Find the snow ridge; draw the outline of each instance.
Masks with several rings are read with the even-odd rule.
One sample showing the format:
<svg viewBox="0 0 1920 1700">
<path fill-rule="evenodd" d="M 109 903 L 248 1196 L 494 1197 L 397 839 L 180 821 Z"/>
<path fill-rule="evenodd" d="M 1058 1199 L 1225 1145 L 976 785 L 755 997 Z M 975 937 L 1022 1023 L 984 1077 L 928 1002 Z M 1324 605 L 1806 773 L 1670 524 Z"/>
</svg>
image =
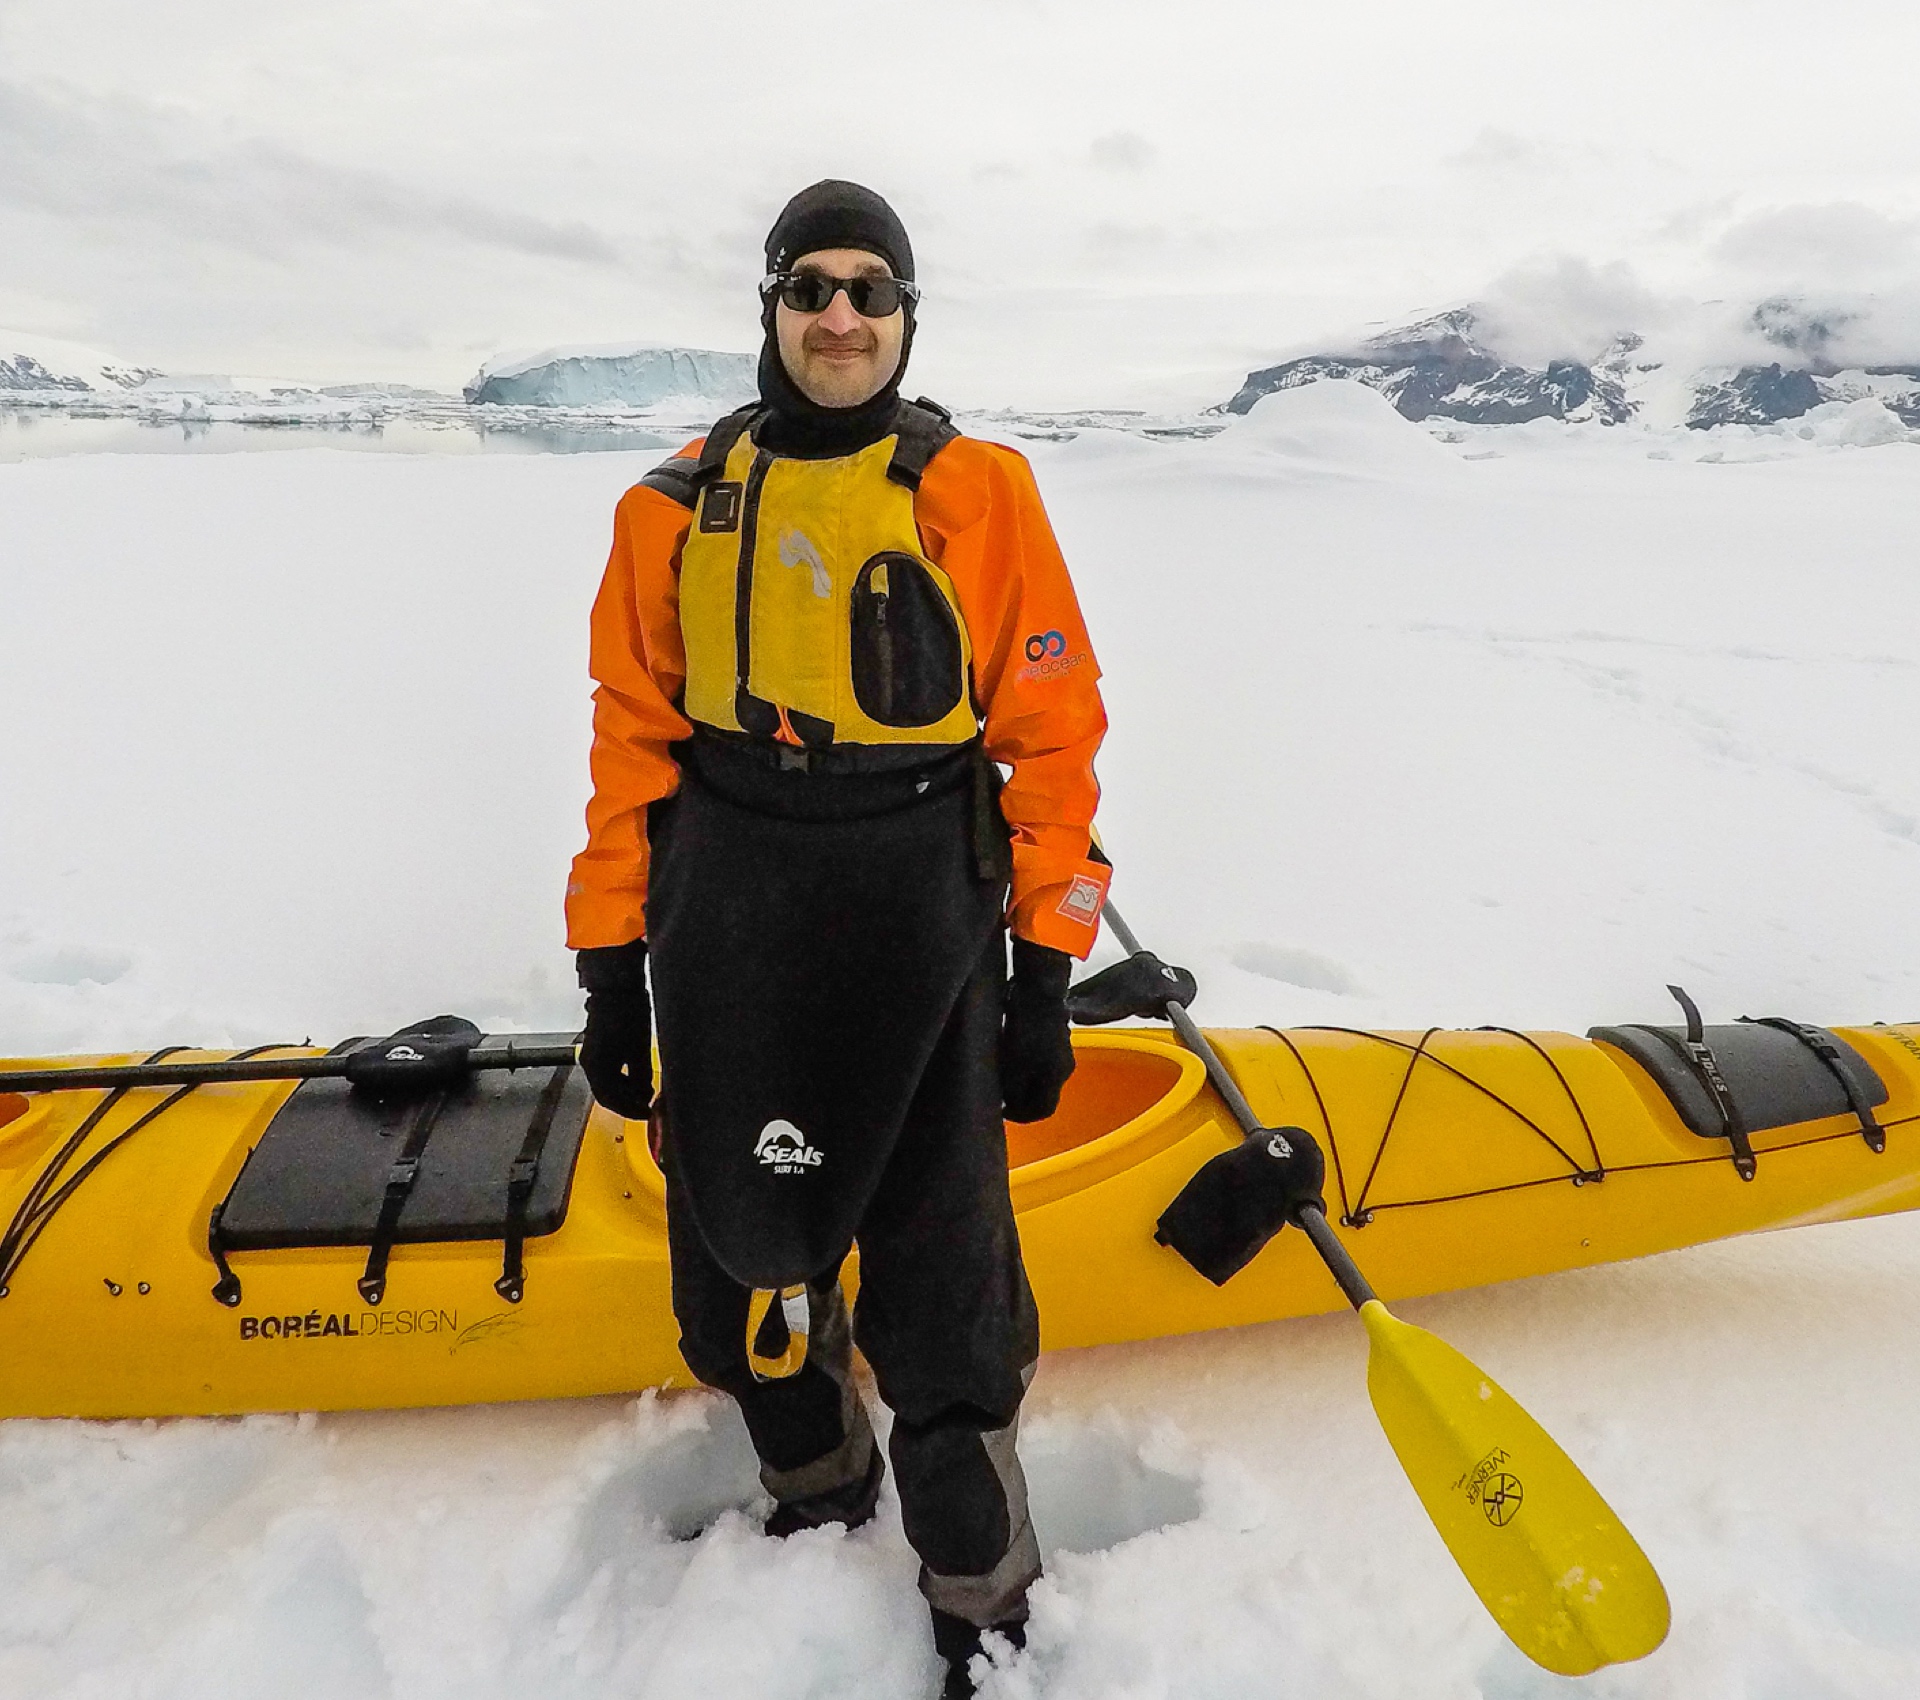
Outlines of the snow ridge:
<svg viewBox="0 0 1920 1700">
<path fill-rule="evenodd" d="M 1494 313 L 1479 305 L 1461 307 L 1327 351 L 1310 353 L 1252 372 L 1225 406 L 1229 413 L 1246 414 L 1263 395 L 1331 379 L 1352 379 L 1380 391 L 1409 420 L 1442 419 L 1480 425 L 1524 423 L 1539 419 L 1620 424 L 1636 420 L 1702 430 L 1724 425 L 1764 426 L 1798 418 L 1829 402 L 1880 401 L 1904 426 L 1920 428 L 1920 362 L 1854 363 L 1847 356 L 1845 330 L 1857 315 L 1817 310 L 1791 298 L 1775 297 L 1753 306 L 1741 328 L 1745 340 L 1774 358 L 1688 367 L 1680 350 L 1662 354 L 1639 331 L 1622 331 L 1592 357 L 1530 362 L 1502 351 Z"/>
</svg>

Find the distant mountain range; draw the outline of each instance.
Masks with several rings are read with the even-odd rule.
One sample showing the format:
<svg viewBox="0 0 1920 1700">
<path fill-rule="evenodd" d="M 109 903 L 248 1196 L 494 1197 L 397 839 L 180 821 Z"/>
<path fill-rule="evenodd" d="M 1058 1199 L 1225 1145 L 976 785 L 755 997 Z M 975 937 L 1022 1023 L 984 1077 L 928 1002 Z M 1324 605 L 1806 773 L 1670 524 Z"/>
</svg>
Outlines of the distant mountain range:
<svg viewBox="0 0 1920 1700">
<path fill-rule="evenodd" d="M 1381 392 L 1408 419 L 1449 419 L 1472 425 L 1521 425 L 1532 419 L 1595 420 L 1607 426 L 1634 420 L 1706 430 L 1716 425 L 1774 425 L 1810 412 L 1824 402 L 1876 398 L 1908 425 L 1920 428 L 1920 364 L 1848 366 L 1828 355 L 1836 344 L 1830 327 L 1791 301 L 1775 299 L 1756 306 L 1748 328 L 1760 341 L 1780 348 L 1783 358 L 1762 363 L 1679 370 L 1650 350 L 1646 338 L 1631 332 L 1617 336 L 1596 359 L 1529 363 L 1503 355 L 1477 307 L 1461 307 L 1326 353 L 1308 354 L 1250 373 L 1226 407 L 1229 413 L 1247 413 L 1262 396 L 1331 378 L 1351 378 Z"/>
<path fill-rule="evenodd" d="M 156 369 L 127 366 L 98 351 L 73 343 L 0 331 L 0 391 L 70 392 L 76 394 L 129 390 L 158 375 Z"/>
</svg>

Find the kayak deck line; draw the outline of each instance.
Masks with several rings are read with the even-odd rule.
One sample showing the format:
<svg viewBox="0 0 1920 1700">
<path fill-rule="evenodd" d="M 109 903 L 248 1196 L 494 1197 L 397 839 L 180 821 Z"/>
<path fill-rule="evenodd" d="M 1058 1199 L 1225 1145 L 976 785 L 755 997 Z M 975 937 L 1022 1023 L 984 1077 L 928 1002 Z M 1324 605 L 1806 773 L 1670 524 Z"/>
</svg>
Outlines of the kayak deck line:
<svg viewBox="0 0 1920 1700">
<path fill-rule="evenodd" d="M 33 1242 L 0 1300 L 0 1415 L 130 1416 L 469 1403 L 690 1385 L 670 1307 L 662 1181 L 639 1128 L 593 1106 L 552 1150 L 553 1193 L 525 1229 L 521 1302 L 500 1295 L 502 1240 L 492 1202 L 469 1220 L 443 1212 L 468 1237 L 407 1240 L 406 1213 L 454 1197 L 460 1145 L 426 1146 L 418 1185 L 443 1189 L 405 1203 L 379 1304 L 358 1293 L 368 1240 L 340 1221 L 329 1244 L 289 1244 L 304 1219 L 254 1215 L 270 1248 L 225 1250 L 244 1297 L 222 1306 L 206 1226 L 256 1152 L 286 1143 L 268 1132 L 296 1093 L 316 1151 L 373 1137 L 322 1110 L 345 1082 L 240 1081 L 109 1093 L 53 1092 L 0 1100 L 0 1223 L 32 1219 Z M 1209 1031 L 1227 1073 L 1264 1125 L 1300 1125 L 1324 1140 L 1343 1218 L 1331 1231 L 1351 1243 L 1386 1300 L 1630 1258 L 1746 1232 L 1920 1207 L 1920 1025 L 1836 1030 L 1885 1086 L 1886 1153 L 1875 1156 L 1845 1113 L 1752 1132 L 1758 1177 L 1740 1181 L 1723 1140 L 1692 1132 L 1657 1080 L 1620 1048 L 1564 1033 L 1249 1028 Z M 1153 1240 L 1154 1220 L 1204 1162 L 1237 1143 L 1241 1131 L 1200 1064 L 1164 1026 L 1077 1030 L 1078 1067 L 1053 1118 L 1008 1129 L 1009 1185 L 1048 1349 L 1139 1339 L 1331 1311 L 1345 1301 L 1303 1235 L 1282 1234 L 1220 1289 Z M 515 1111 L 473 1147 L 504 1212 L 509 1165 L 541 1074 L 488 1074 Z M 279 1172 L 256 1167 L 253 1192 Z"/>
</svg>

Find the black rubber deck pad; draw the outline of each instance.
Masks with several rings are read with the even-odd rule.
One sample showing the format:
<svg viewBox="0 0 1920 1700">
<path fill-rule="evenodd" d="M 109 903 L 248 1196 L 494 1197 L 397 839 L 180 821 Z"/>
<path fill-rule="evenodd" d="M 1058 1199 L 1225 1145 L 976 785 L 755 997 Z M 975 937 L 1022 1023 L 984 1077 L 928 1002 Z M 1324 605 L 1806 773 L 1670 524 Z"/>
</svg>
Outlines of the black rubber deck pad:
<svg viewBox="0 0 1920 1700">
<path fill-rule="evenodd" d="M 303 1082 L 274 1118 L 237 1179 L 221 1214 L 221 1239 L 229 1250 L 371 1244 L 390 1171 L 420 1107 L 418 1101 L 379 1101 L 337 1079 Z M 395 1235 L 396 1243 L 500 1239 L 505 1231 L 510 1168 L 552 1075 L 551 1069 L 476 1071 L 448 1094 L 435 1122 Z M 575 1163 L 592 1102 L 583 1073 L 571 1070 L 544 1150 L 527 1212 L 526 1233 L 534 1237 L 556 1231 L 565 1217 Z M 573 1035 L 514 1035 L 516 1044 L 570 1044 Z"/>
<path fill-rule="evenodd" d="M 1759 1132 L 1849 1113 L 1850 1105 L 1844 1088 L 1821 1057 L 1793 1035 L 1764 1025 L 1739 1023 L 1706 1026 L 1705 1034 L 1749 1132 Z M 1681 1045 L 1685 1029 L 1633 1024 L 1591 1028 L 1587 1037 L 1619 1047 L 1650 1074 L 1672 1102 L 1690 1131 L 1707 1138 L 1722 1134 L 1722 1120 L 1712 1096 L 1689 1065 Z M 1887 1103 L 1889 1091 L 1860 1052 L 1823 1028 L 1821 1032 L 1839 1048 L 1843 1065 L 1869 1107 Z"/>
</svg>

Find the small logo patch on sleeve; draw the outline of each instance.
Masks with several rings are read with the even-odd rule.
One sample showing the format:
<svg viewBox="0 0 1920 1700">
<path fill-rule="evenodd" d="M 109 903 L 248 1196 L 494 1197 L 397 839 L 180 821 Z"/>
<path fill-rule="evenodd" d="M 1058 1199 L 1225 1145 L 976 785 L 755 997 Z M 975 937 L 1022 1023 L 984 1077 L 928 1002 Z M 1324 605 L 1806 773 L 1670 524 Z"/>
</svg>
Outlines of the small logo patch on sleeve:
<svg viewBox="0 0 1920 1700">
<path fill-rule="evenodd" d="M 1076 876 L 1057 908 L 1058 914 L 1087 925 L 1093 925 L 1098 919 L 1104 901 L 1104 887 L 1099 881 L 1083 875 Z"/>
</svg>

